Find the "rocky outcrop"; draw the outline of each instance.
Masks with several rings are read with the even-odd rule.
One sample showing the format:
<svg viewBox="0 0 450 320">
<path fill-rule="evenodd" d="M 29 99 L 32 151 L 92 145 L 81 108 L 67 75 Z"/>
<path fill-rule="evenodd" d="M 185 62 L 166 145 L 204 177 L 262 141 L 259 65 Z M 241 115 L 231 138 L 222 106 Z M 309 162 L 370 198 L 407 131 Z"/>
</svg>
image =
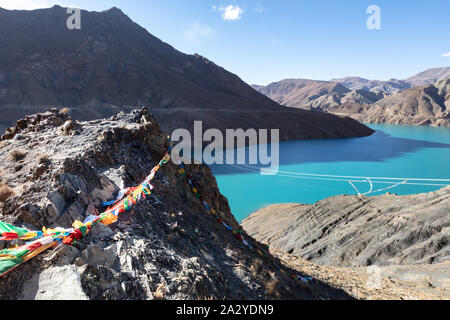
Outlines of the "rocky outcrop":
<svg viewBox="0 0 450 320">
<path fill-rule="evenodd" d="M 109 227 L 97 224 L 82 241 L 78 241 L 74 246 L 62 245 L 44 252 L 0 278 L 0 299 L 280 299 L 348 299 L 350 295 L 319 281 L 306 285 L 284 276 L 275 268 L 279 263 L 275 257 L 261 258 L 255 250 L 249 250 L 207 212 L 175 165 L 170 161 L 160 169 L 152 182 L 155 187 L 151 195 L 135 204 L 130 211 L 121 215 L 117 223 Z M 167 136 L 161 131 L 157 122 L 145 109 L 120 114 L 107 119 L 84 122 L 73 121 L 66 113 L 51 109 L 44 113 L 31 116 L 17 122 L 14 131 L 3 136 L 0 146 L 0 159 L 2 163 L 2 181 L 14 190 L 14 194 L 0 204 L 0 220 L 34 230 L 44 227 L 70 227 L 74 220 L 83 221 L 86 216 L 103 210 L 101 202 L 113 199 L 120 188 L 138 185 L 161 159 L 169 146 Z M 218 212 L 221 219 L 234 228 L 240 227 L 231 213 L 226 198 L 220 194 L 216 181 L 209 168 L 203 165 L 187 165 L 186 167 L 203 198 Z M 264 247 L 243 232 L 244 237 L 256 248 Z M 21 150 L 21 158 L 9 157 L 14 150 Z M 288 269 L 291 273 L 302 272 Z M 15 241 L 12 245 L 23 243 Z"/>
<path fill-rule="evenodd" d="M 374 299 L 379 300 L 406 299 L 421 300 L 450 299 L 450 285 L 448 279 L 448 270 L 450 263 L 449 228 L 450 186 L 437 191 L 426 194 L 403 196 L 388 194 L 376 197 L 338 196 L 320 201 L 314 205 L 288 204 L 273 205 L 255 212 L 241 224 L 246 231 L 260 241 L 270 244 L 272 253 L 293 269 L 301 269 L 334 287 L 340 288 L 359 299 Z"/>
<path fill-rule="evenodd" d="M 135 23 L 119 9 L 115 8 L 101 12 L 81 11 L 81 30 L 67 30 L 66 21 L 69 16 L 65 8 L 55 6 L 51 8 L 28 11 L 0 9 L 0 43 L 3 49 L 0 53 L 0 130 L 10 126 L 26 115 L 42 112 L 50 106 L 69 107 L 71 116 L 79 120 L 89 120 L 111 116 L 121 111 L 129 111 L 136 107 L 147 106 L 166 132 L 171 133 L 174 129 L 183 128 L 193 131 L 193 121 L 202 120 L 204 129 L 215 128 L 222 130 L 235 128 L 250 129 L 265 129 L 280 128 L 280 140 L 366 136 L 372 134 L 372 130 L 352 119 L 319 113 L 284 108 L 253 89 L 238 77 L 198 54 L 192 55 L 183 54 L 157 38 Z"/>
<path fill-rule="evenodd" d="M 446 187 L 438 191 L 424 194 L 401 196 L 390 194 L 379 196 L 360 198 L 356 196 L 342 195 L 320 201 L 313 205 L 291 204 L 272 205 L 256 212 L 242 222 L 246 231 L 257 239 L 283 251 L 322 265 L 338 266 L 403 265 L 441 263 L 450 260 L 449 231 L 450 217 L 448 213 L 450 206 L 450 187 Z"/>
<path fill-rule="evenodd" d="M 273 248 L 271 252 L 276 256 L 280 258 L 284 263 L 292 268 L 305 270 L 310 274 L 334 287 L 341 288 L 357 299 L 372 300 L 450 300 L 450 284 L 448 280 L 448 272 L 450 265 L 450 261 L 433 264 L 376 266 L 366 267 L 335 267 L 313 264 L 295 255 L 284 252 Z"/>
<path fill-rule="evenodd" d="M 81 278 L 76 266 L 72 265 L 67 265 L 63 266 L 58 266 L 50 267 L 35 275 L 24 283 L 21 296 L 18 298 L 21 300 L 88 300 L 88 298 L 82 289 Z"/>
</svg>

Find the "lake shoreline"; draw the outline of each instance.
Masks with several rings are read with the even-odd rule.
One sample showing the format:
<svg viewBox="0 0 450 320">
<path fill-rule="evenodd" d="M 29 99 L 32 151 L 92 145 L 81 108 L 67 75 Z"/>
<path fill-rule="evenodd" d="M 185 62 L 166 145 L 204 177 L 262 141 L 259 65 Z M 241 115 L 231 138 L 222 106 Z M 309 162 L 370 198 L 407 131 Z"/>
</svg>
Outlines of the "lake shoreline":
<svg viewBox="0 0 450 320">
<path fill-rule="evenodd" d="M 264 176 L 244 170 L 238 166 L 211 166 L 222 193 L 228 198 L 232 211 L 239 222 L 255 211 L 272 204 L 283 203 L 296 203 L 313 204 L 328 197 L 344 194 L 354 195 L 357 191 L 346 181 L 325 181 L 302 178 L 298 173 L 383 177 L 410 177 L 430 179 L 436 178 L 450 179 L 450 171 L 446 159 L 450 159 L 450 128 L 436 127 L 425 127 L 406 125 L 370 125 L 377 131 L 371 137 L 313 141 L 280 142 L 280 170 L 290 173 L 277 176 Z M 440 189 L 444 185 L 421 185 L 405 184 L 374 195 L 379 195 L 388 192 L 402 195 L 426 193 Z M 355 183 L 356 188 L 363 194 L 371 188 L 368 182 Z M 374 185 L 373 190 L 382 189 L 391 185 L 381 183 Z M 419 180 L 408 183 L 419 183 Z"/>
</svg>

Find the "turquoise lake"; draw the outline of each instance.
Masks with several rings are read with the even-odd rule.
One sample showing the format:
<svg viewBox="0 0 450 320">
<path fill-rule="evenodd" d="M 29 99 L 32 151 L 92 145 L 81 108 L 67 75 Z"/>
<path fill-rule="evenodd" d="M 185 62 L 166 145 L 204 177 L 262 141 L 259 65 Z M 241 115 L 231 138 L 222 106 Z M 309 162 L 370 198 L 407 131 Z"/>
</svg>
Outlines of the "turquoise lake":
<svg viewBox="0 0 450 320">
<path fill-rule="evenodd" d="M 271 204 L 280 203 L 305 203 L 310 204 L 328 197 L 341 194 L 357 194 L 356 190 L 346 181 L 314 180 L 294 173 L 300 173 L 368 177 L 424 178 L 429 179 L 450 179 L 450 128 L 442 128 L 418 126 L 388 125 L 366 124 L 377 132 L 369 137 L 344 139 L 297 141 L 280 143 L 280 171 L 286 172 L 276 175 L 266 176 L 248 171 L 248 167 L 242 168 L 238 166 L 222 165 L 211 165 L 213 172 L 216 177 L 221 193 L 227 197 L 234 216 L 240 222 L 254 211 Z M 434 191 L 443 187 L 406 184 L 370 195 L 378 195 L 389 192 L 401 195 Z M 361 194 L 370 190 L 370 182 L 353 182 Z M 389 183 L 373 183 L 373 190 L 388 187 L 402 181 L 396 180 Z M 407 181 L 411 183 L 448 184 L 450 182 L 433 182 Z"/>
</svg>

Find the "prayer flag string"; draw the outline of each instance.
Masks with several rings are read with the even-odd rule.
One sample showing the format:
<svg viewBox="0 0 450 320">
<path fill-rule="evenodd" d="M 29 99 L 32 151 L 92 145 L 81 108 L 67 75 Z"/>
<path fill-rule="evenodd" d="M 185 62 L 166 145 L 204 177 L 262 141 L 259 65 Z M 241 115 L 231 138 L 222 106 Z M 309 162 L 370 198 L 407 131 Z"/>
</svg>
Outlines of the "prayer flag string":
<svg viewBox="0 0 450 320">
<path fill-rule="evenodd" d="M 50 248 L 61 244 L 72 245 L 84 238 L 97 223 L 101 223 L 105 225 L 110 225 L 118 220 L 120 214 L 130 210 L 136 203 L 150 194 L 153 187 L 150 183 L 153 179 L 156 173 L 163 165 L 168 163 L 171 158 L 170 154 L 173 148 L 172 142 L 170 142 L 170 146 L 167 152 L 158 164 L 152 169 L 150 173 L 139 186 L 132 188 L 127 188 L 119 191 L 116 199 L 101 204 L 107 208 L 101 215 L 89 215 L 83 222 L 79 221 L 75 221 L 70 229 L 59 228 L 48 229 L 43 227 L 42 231 L 34 231 L 19 227 L 14 226 L 0 221 L 0 240 L 6 241 L 19 239 L 28 241 L 26 244 L 18 247 L 0 250 L 0 278 L 25 262 Z M 235 230 L 222 219 L 220 217 L 219 213 L 204 200 L 198 189 L 194 184 L 191 175 L 187 173 L 186 168 L 181 161 L 178 171 L 187 181 L 196 199 L 200 201 L 204 207 L 216 220 L 220 224 L 227 230 L 233 233 L 236 239 L 241 242 L 250 250 L 254 250 L 263 258 L 269 259 L 268 246 L 264 249 L 258 249 L 245 240 L 240 229 Z M 296 274 L 291 274 L 290 277 L 301 282 L 313 282 L 316 280 L 311 277 L 306 277 Z M 280 272 L 285 275 L 289 274 L 278 265 L 271 261 L 272 265 Z"/>
</svg>

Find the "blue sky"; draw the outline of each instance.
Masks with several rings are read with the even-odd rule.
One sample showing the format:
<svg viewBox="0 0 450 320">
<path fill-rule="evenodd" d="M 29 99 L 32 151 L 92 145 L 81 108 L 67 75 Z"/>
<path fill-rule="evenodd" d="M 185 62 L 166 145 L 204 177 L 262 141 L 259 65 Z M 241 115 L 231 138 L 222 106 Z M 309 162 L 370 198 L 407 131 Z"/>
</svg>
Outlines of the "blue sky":
<svg viewBox="0 0 450 320">
<path fill-rule="evenodd" d="M 65 0 L 61 1 L 41 0 L 0 0 L 0 7 L 23 9 L 30 9 L 58 4 L 65 6 L 76 6 L 89 10 L 101 11 L 114 6 L 121 8 L 129 17 L 159 38 L 185 53 L 199 53 L 239 76 L 248 83 L 265 84 L 287 78 L 303 78 L 329 80 L 336 77 L 359 76 L 371 79 L 387 80 L 392 77 L 402 79 L 429 68 L 450 66 L 450 0 L 420 0 L 414 1 L 394 0 L 307 0 L 227 0 L 119 0 L 115 1 L 95 0 Z M 370 5 L 378 5 L 381 11 L 381 30 L 369 30 L 365 24 L 370 15 L 365 12 Z"/>
</svg>

